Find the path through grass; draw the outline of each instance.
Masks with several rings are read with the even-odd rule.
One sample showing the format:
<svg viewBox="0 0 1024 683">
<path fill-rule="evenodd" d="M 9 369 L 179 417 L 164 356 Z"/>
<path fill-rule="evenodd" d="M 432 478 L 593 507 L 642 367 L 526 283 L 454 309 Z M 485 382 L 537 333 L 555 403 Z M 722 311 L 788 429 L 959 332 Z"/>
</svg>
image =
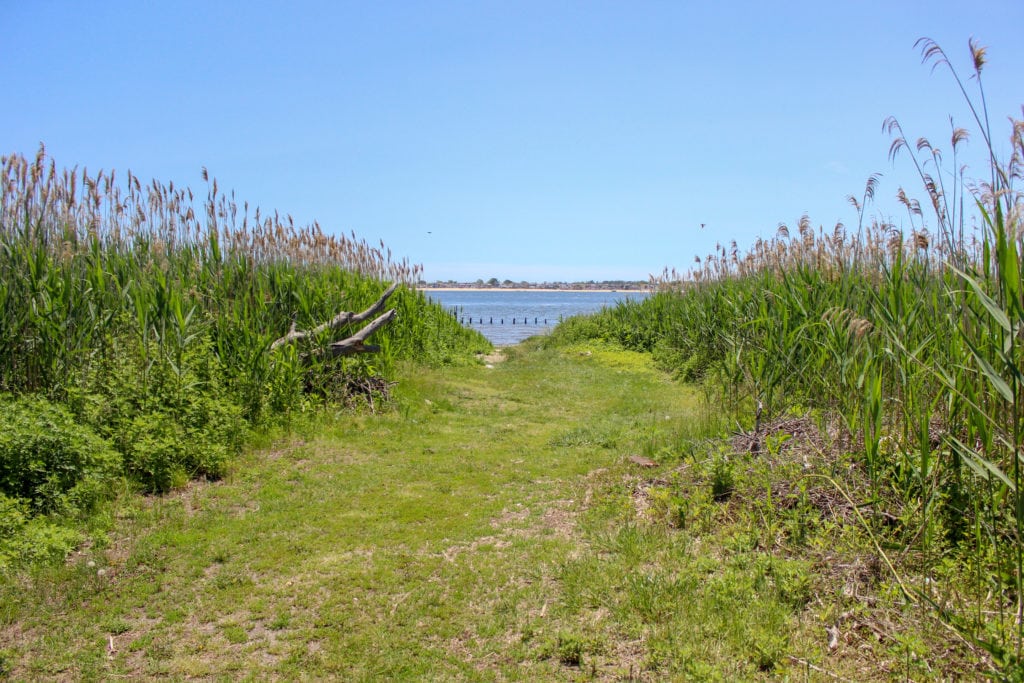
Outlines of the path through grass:
<svg viewBox="0 0 1024 683">
<path fill-rule="evenodd" d="M 64 567 L 4 585 L 0 600 L 0 666 L 15 679 L 95 679 L 167 677 L 178 679 L 509 680 L 600 680 L 727 679 L 812 674 L 830 652 L 826 630 L 809 607 L 812 581 L 806 561 L 772 552 L 773 520 L 738 521 L 712 497 L 729 473 L 719 461 L 709 464 L 707 484 L 680 485 L 679 458 L 709 428 L 692 391 L 653 371 L 647 356 L 597 347 L 550 350 L 513 348 L 505 363 L 405 373 L 393 412 L 342 416 L 242 459 L 227 480 L 135 502 L 120 511 L 110 546 L 83 549 Z M 656 459 L 662 466 L 644 469 L 633 460 Z M 898 648 L 888 653 L 898 663 L 911 654 Z M 778 530 L 795 521 L 779 517 Z"/>
</svg>

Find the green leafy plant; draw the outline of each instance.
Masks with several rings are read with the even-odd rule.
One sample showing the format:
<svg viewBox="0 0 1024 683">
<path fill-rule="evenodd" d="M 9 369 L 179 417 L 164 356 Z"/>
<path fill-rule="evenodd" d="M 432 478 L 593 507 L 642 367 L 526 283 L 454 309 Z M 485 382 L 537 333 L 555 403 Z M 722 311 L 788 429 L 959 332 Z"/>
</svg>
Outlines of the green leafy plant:
<svg viewBox="0 0 1024 683">
<path fill-rule="evenodd" d="M 88 512 L 94 504 L 108 492 L 112 483 L 121 475 L 121 458 L 106 441 L 89 429 L 76 423 L 72 415 L 64 408 L 37 395 L 18 398 L 0 397 L 0 413 L 3 417 L 0 432 L 0 493 L 26 500 L 34 513 L 62 512 L 67 513 Z"/>
<path fill-rule="evenodd" d="M 727 454 L 723 453 L 716 453 L 712 460 L 710 473 L 712 496 L 716 501 L 721 502 L 727 500 L 732 494 L 735 488 L 735 473 L 734 464 Z"/>
</svg>

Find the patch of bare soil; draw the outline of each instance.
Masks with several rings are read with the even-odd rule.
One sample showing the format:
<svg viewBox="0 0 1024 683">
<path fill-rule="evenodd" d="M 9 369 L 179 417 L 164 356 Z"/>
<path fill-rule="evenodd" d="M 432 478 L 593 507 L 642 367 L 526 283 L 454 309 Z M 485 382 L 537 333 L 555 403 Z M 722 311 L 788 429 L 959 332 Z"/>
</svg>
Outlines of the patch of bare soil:
<svg viewBox="0 0 1024 683">
<path fill-rule="evenodd" d="M 478 551 L 482 546 L 504 549 L 511 545 L 510 538 L 531 538 L 548 535 L 571 538 L 575 531 L 574 500 L 558 500 L 550 502 L 536 521 L 531 519 L 531 508 L 521 507 L 514 510 L 505 510 L 490 522 L 490 526 L 498 532 L 494 535 L 483 536 L 468 542 L 457 543 L 444 550 L 441 554 L 448 562 L 454 562 L 460 553 Z"/>
<path fill-rule="evenodd" d="M 628 480 L 632 491 L 632 499 L 637 519 L 652 521 L 650 509 L 652 504 L 653 490 L 666 487 L 670 485 L 669 479 L 660 478 L 644 479 L 632 477 Z"/>
<path fill-rule="evenodd" d="M 494 351 L 488 354 L 479 354 L 478 357 L 484 362 L 486 367 L 493 367 L 494 365 L 505 361 L 506 357 L 503 349 L 497 347 Z"/>
</svg>

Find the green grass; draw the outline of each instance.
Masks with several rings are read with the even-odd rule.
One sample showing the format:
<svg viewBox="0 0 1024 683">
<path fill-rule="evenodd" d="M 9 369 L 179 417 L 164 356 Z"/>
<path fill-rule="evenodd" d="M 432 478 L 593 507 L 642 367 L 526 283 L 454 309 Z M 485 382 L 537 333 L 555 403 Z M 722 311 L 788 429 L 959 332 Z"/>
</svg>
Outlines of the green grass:
<svg viewBox="0 0 1024 683">
<path fill-rule="evenodd" d="M 346 680 L 726 680 L 813 675 L 821 669 L 855 679 L 883 678 L 909 670 L 897 634 L 908 629 L 926 653 L 944 652 L 941 672 L 964 675 L 976 666 L 962 650 L 949 650 L 942 631 L 927 616 L 902 608 L 882 574 L 830 569 L 828 563 L 868 567 L 872 549 L 855 525 L 830 521 L 814 503 L 825 488 L 808 480 L 799 461 L 781 456 L 756 460 L 709 439 L 723 425 L 694 392 L 654 370 L 649 356 L 601 345 L 551 349 L 543 339 L 507 351 L 510 359 L 493 367 L 405 368 L 393 410 L 381 414 L 343 413 L 300 428 L 295 435 L 243 456 L 223 482 L 192 485 L 163 497 L 125 498 L 107 544 L 83 548 L 65 566 L 5 577 L 0 598 L 4 664 L 13 678 L 109 679 L 117 676 L 264 680 L 333 677 Z M 729 497 L 717 502 L 711 491 L 723 458 L 730 458 L 734 486 Z M 843 645 L 829 651 L 825 628 L 836 622 L 843 631 Z M 643 469 L 628 459 L 645 452 L 659 464 Z M 842 592 L 847 573 L 859 592 L 856 599 Z"/>
</svg>

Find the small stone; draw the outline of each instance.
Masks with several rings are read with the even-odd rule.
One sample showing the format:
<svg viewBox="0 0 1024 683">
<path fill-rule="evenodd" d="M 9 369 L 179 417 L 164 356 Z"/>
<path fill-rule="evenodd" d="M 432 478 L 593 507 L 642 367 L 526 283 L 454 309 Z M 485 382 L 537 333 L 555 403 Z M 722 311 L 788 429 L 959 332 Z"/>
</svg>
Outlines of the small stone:
<svg viewBox="0 0 1024 683">
<path fill-rule="evenodd" d="M 828 650 L 833 651 L 839 647 L 839 639 L 840 633 L 837 626 L 826 627 L 826 633 L 828 637 Z"/>
</svg>

